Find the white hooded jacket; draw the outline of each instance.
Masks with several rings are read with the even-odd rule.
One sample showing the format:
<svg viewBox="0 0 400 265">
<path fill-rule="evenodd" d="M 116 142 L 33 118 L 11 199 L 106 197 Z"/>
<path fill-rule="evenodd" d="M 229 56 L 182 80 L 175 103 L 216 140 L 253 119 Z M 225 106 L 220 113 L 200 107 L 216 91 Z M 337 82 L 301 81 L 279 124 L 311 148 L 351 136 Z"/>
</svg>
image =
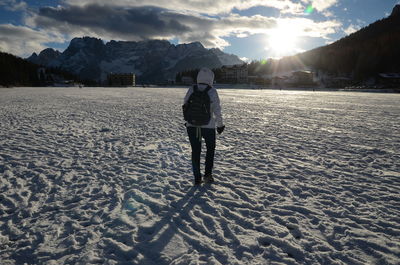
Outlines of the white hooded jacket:
<svg viewBox="0 0 400 265">
<path fill-rule="evenodd" d="M 219 97 L 216 89 L 212 86 L 214 78 L 214 73 L 210 69 L 206 68 L 202 68 L 199 72 L 197 78 L 198 89 L 201 91 L 204 91 L 208 85 L 212 87 L 208 92 L 210 99 L 211 118 L 208 124 L 201 126 L 197 126 L 187 123 L 186 126 L 191 127 L 211 128 L 214 129 L 217 127 L 223 127 L 223 122 Z M 184 104 L 186 104 L 190 96 L 193 92 L 193 86 L 188 90 L 184 99 Z"/>
</svg>

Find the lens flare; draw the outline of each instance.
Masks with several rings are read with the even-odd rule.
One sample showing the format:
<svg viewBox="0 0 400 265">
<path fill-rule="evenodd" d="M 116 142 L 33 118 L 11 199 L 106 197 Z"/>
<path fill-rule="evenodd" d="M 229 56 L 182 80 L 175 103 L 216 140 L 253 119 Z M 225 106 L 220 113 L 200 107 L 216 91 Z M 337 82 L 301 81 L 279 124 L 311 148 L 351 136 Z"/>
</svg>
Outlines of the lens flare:
<svg viewBox="0 0 400 265">
<path fill-rule="evenodd" d="M 267 59 L 262 59 L 261 62 L 262 66 L 263 65 L 267 64 Z"/>
<path fill-rule="evenodd" d="M 305 8 L 305 13 L 308 14 L 309 14 L 313 13 L 314 9 L 315 8 L 311 5 L 308 5 L 306 9 Z"/>
</svg>

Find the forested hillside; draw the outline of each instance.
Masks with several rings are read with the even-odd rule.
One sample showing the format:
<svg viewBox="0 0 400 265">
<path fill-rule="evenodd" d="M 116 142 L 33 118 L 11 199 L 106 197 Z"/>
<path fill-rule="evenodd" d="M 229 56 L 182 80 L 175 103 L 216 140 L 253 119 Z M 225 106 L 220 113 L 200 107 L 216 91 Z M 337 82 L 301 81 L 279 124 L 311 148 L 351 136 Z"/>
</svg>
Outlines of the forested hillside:
<svg viewBox="0 0 400 265">
<path fill-rule="evenodd" d="M 293 56 L 283 58 L 279 60 L 257 61 L 249 64 L 249 75 L 257 75 L 272 74 L 275 72 L 280 72 L 308 68 L 317 71 L 321 71 L 338 76 L 347 76 L 352 77 L 357 80 L 363 80 L 383 72 L 400 72 L 400 10 L 400 4 L 394 8 L 392 15 L 388 17 L 375 22 L 360 30 L 329 45 L 321 47 Z"/>
<path fill-rule="evenodd" d="M 39 79 L 37 73 L 38 66 L 23 59 L 7 53 L 0 52 L 0 86 L 37 86 L 40 84 Z"/>
<path fill-rule="evenodd" d="M 337 74 L 345 74 L 353 73 L 356 79 L 363 79 L 381 72 L 400 72 L 400 15 L 394 13 L 389 17 L 378 21 L 338 41 L 327 46 L 312 50 L 299 55 L 300 60 L 305 64 L 313 68 Z"/>
</svg>

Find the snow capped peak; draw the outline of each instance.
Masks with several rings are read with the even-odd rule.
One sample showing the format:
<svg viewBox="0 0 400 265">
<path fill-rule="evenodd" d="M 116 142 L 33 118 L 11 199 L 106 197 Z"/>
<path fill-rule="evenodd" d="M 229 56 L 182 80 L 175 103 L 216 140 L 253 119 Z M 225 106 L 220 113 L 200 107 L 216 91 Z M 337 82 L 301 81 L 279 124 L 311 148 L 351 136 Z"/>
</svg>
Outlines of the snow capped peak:
<svg viewBox="0 0 400 265">
<path fill-rule="evenodd" d="M 224 53 L 224 52 L 217 48 L 213 48 L 209 50 L 217 56 L 220 61 L 221 61 L 222 65 L 233 65 L 245 63 L 235 55 L 231 54 Z"/>
<path fill-rule="evenodd" d="M 199 42 L 195 42 L 191 43 L 185 43 L 176 45 L 177 48 L 184 49 L 205 49 L 203 45 Z"/>
<path fill-rule="evenodd" d="M 147 41 L 143 41 L 139 42 L 139 45 L 144 46 L 150 49 L 167 49 L 171 46 L 170 42 L 169 42 L 165 40 L 145 40 Z"/>
<path fill-rule="evenodd" d="M 58 66 L 85 79 L 91 79 L 102 81 L 106 77 L 108 72 L 133 72 L 137 75 L 138 79 L 147 82 L 158 82 L 174 78 L 177 72 L 185 71 L 185 70 L 204 67 L 215 68 L 225 65 L 230 65 L 243 63 L 237 56 L 227 54 L 218 49 L 207 49 L 199 42 L 175 45 L 165 40 L 148 40 L 136 42 L 132 41 L 118 41 L 112 40 L 105 44 L 101 39 L 89 37 L 72 39 L 67 49 L 61 54 L 53 50 L 44 50 L 37 58 L 49 57 L 44 65 L 49 66 Z M 37 61 L 33 55 L 31 61 Z M 54 56 L 44 56 L 48 54 L 54 54 Z"/>
<path fill-rule="evenodd" d="M 51 48 L 47 48 L 43 50 L 38 55 L 34 52 L 29 58 L 27 58 L 28 61 L 41 65 L 47 65 L 58 58 L 61 54 L 60 52 Z"/>
<path fill-rule="evenodd" d="M 200 43 L 202 42 L 197 42 L 199 41 L 188 44 L 193 47 L 204 48 L 204 46 Z"/>
<path fill-rule="evenodd" d="M 75 48 L 83 47 L 85 44 L 84 40 L 81 38 L 75 38 L 71 40 L 70 43 L 69 47 L 77 47 Z"/>
<path fill-rule="evenodd" d="M 104 43 L 101 39 L 90 37 L 84 37 L 80 38 L 75 38 L 71 40 L 69 47 L 79 48 L 83 48 L 88 46 L 99 45 L 104 45 Z"/>
<path fill-rule="evenodd" d="M 54 58 L 61 54 L 58 50 L 54 50 L 53 48 L 48 48 L 44 49 L 44 50 L 40 52 L 39 56 L 54 57 Z"/>
</svg>

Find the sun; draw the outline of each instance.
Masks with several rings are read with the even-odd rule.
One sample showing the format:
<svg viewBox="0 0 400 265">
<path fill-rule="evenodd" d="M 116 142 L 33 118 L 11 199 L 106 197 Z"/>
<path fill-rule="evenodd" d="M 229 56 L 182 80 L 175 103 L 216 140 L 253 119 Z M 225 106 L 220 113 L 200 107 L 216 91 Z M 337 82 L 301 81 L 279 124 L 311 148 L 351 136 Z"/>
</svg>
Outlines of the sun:
<svg viewBox="0 0 400 265">
<path fill-rule="evenodd" d="M 281 57 L 290 55 L 294 54 L 297 50 L 298 40 L 298 36 L 294 28 L 287 24 L 281 24 L 268 32 L 266 49 L 271 57 Z"/>
</svg>

